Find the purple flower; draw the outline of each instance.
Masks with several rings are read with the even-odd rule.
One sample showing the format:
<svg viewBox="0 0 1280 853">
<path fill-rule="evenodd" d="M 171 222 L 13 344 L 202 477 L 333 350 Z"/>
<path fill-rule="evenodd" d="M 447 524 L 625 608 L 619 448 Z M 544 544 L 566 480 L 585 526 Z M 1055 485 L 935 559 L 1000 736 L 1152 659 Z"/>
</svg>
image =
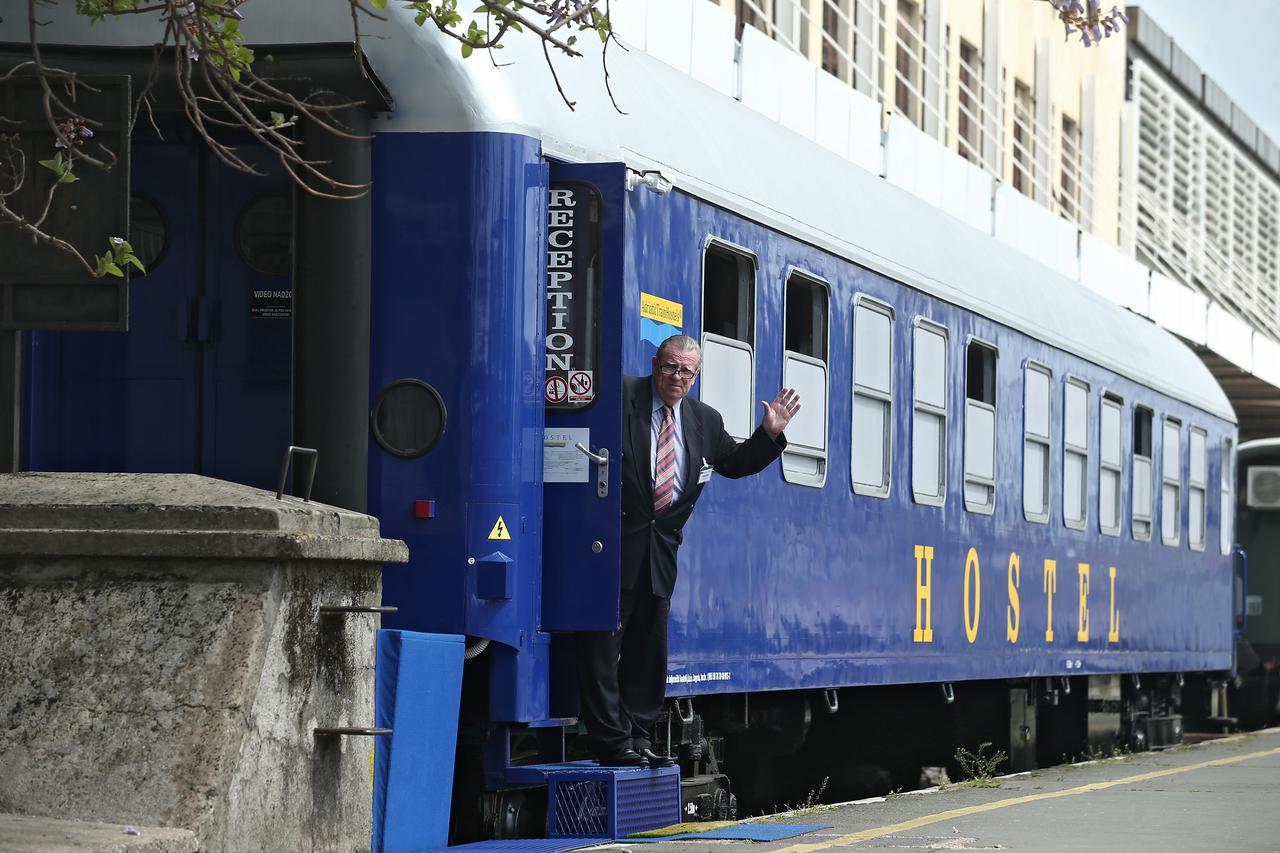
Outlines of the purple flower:
<svg viewBox="0 0 1280 853">
<path fill-rule="evenodd" d="M 94 136 L 93 132 L 88 126 L 82 127 L 80 132 L 82 137 L 86 139 L 91 138 Z"/>
<path fill-rule="evenodd" d="M 60 138 L 56 140 L 54 144 L 55 148 L 62 148 L 64 149 L 68 147 L 66 143 Z"/>
<path fill-rule="evenodd" d="M 198 50 L 192 45 L 187 45 L 187 53 L 189 60 L 194 61 L 198 61 L 200 57 Z"/>
</svg>

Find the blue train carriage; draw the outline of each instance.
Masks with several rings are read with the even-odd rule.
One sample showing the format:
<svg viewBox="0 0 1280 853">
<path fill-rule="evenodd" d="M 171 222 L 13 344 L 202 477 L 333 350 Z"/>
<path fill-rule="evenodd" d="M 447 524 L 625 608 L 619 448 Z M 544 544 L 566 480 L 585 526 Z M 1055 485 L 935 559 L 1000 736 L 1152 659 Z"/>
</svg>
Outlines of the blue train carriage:
<svg viewBox="0 0 1280 853">
<path fill-rule="evenodd" d="M 831 793 L 912 784 L 921 764 L 948 764 L 956 744 L 996 743 L 1022 768 L 1104 744 L 1167 746 L 1181 738 L 1180 690 L 1188 678 L 1218 684 L 1233 667 L 1228 464 L 1236 437 L 1232 407 L 1198 359 L 1174 337 L 638 50 L 610 56 L 615 111 L 590 60 L 560 68 L 577 109 L 569 112 L 530 45 L 509 44 L 510 68 L 462 59 L 432 34 L 408 24 L 390 43 L 368 45 L 400 106 L 377 122 L 374 144 L 374 278 L 372 388 L 393 391 L 403 379 L 430 383 L 449 426 L 430 454 L 404 459 L 380 436 L 371 442 L 370 503 L 386 534 L 409 542 L 412 562 L 388 569 L 384 587 L 399 627 L 466 634 L 471 641 L 463 701 L 455 820 L 508 836 L 537 825 L 518 766 L 573 755 L 576 694 L 570 653 L 574 632 L 617 627 L 622 374 L 646 373 L 657 342 L 678 329 L 702 341 L 705 365 L 693 393 L 722 411 L 728 431 L 745 438 L 778 386 L 799 387 L 804 404 L 781 462 L 754 479 L 713 482 L 685 533 L 671 623 L 670 714 L 660 725 L 664 748 L 682 759 L 687 798 L 706 813 L 728 813 L 728 773 L 745 808 L 798 800 L 829 776 Z M 373 420 L 391 425 L 415 413 L 388 408 Z M 415 74 L 433 74 L 449 86 L 414 87 Z M 473 813 L 467 790 L 493 791 Z"/>
</svg>

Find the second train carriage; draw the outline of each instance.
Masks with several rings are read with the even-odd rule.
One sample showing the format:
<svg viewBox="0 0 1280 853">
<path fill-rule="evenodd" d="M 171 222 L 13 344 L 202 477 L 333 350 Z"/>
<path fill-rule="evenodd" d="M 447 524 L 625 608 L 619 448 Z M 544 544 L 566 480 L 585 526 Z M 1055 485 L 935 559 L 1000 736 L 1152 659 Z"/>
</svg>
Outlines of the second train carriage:
<svg viewBox="0 0 1280 853">
<path fill-rule="evenodd" d="M 725 771 L 755 806 L 801 797 L 837 765 L 878 765 L 901 787 L 919 765 L 945 763 L 956 743 L 997 742 L 1021 767 L 1118 736 L 1137 746 L 1177 740 L 1179 690 L 1185 678 L 1220 679 L 1233 668 L 1230 461 L 1236 434 L 1231 406 L 1196 356 L 1167 333 L 640 51 L 611 54 L 612 85 L 625 113 L 613 109 L 591 60 L 560 67 L 578 110 L 565 109 L 534 45 L 511 41 L 512 67 L 459 59 L 454 48 L 394 8 L 386 37 L 363 44 L 399 106 L 373 117 L 368 510 L 410 547 L 411 563 L 386 569 L 385 601 L 400 608 L 388 626 L 468 635 L 457 801 L 458 833 L 520 831 L 509 766 L 572 747 L 576 697 L 570 653 L 574 633 L 618 624 L 620 376 L 645 372 L 657 342 L 677 328 L 702 340 L 705 366 L 693 393 L 718 407 L 732 433 L 745 436 L 778 386 L 799 387 L 804 405 L 783 460 L 754 479 L 712 483 L 686 531 L 672 613 L 665 748 L 680 755 L 693 792 L 723 790 Z M 154 365 L 108 357 L 100 336 L 42 334 L 31 345 L 31 468 L 198 469 L 137 431 L 174 415 L 130 403 L 128 458 L 117 462 L 116 432 L 86 431 L 102 381 L 68 385 L 63 371 L 108 365 L 144 401 Z M 208 445 L 251 425 L 237 388 L 287 436 L 290 384 L 263 372 L 262 353 L 278 368 L 281 327 L 245 306 L 237 326 L 214 320 L 207 338 L 173 342 L 165 311 L 137 312 L 129 352 L 214 350 L 233 333 L 244 359 L 196 358 L 196 385 L 215 418 L 196 426 Z M 234 276 L 201 269 L 201 311 L 233 306 Z M 300 38 L 340 38 L 348 21 L 281 11 Z M 200 172 L 199 203 L 234 208 L 229 189 Z M 187 234 L 228 270 L 245 260 L 205 233 Z M 773 785 L 769 770 L 783 756 L 802 786 L 798 795 Z M 174 249 L 147 280 L 185 282 Z M 271 483 L 275 466 L 264 461 L 243 480 Z M 203 468 L 249 459 L 232 445 Z"/>
</svg>

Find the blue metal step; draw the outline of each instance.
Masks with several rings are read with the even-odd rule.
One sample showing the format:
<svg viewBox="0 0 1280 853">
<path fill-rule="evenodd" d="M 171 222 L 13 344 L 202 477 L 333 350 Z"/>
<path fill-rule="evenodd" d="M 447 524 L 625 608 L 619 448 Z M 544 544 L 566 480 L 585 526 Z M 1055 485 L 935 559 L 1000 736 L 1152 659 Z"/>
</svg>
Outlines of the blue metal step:
<svg viewBox="0 0 1280 853">
<path fill-rule="evenodd" d="M 507 779 L 511 784 L 536 784 L 544 782 L 548 785 L 548 837 L 555 838 L 600 837 L 619 839 L 635 832 L 664 827 L 681 822 L 680 776 L 678 767 L 650 769 L 603 767 L 590 761 L 551 764 L 528 765 L 508 768 Z"/>
</svg>

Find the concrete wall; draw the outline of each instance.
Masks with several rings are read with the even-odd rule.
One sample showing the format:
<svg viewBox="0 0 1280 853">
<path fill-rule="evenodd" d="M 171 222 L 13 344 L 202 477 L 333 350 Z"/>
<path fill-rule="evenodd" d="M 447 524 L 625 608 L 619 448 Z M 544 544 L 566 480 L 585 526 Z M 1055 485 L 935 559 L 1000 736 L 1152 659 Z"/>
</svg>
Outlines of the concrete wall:
<svg viewBox="0 0 1280 853">
<path fill-rule="evenodd" d="M 0 478 L 0 685 L 0 811 L 193 829 L 203 851 L 368 850 L 371 830 L 371 739 L 314 736 L 315 727 L 372 726 L 374 615 L 320 616 L 320 605 L 378 605 L 381 563 L 405 560 L 404 544 L 379 538 L 375 519 L 192 475 L 19 475 Z"/>
</svg>

